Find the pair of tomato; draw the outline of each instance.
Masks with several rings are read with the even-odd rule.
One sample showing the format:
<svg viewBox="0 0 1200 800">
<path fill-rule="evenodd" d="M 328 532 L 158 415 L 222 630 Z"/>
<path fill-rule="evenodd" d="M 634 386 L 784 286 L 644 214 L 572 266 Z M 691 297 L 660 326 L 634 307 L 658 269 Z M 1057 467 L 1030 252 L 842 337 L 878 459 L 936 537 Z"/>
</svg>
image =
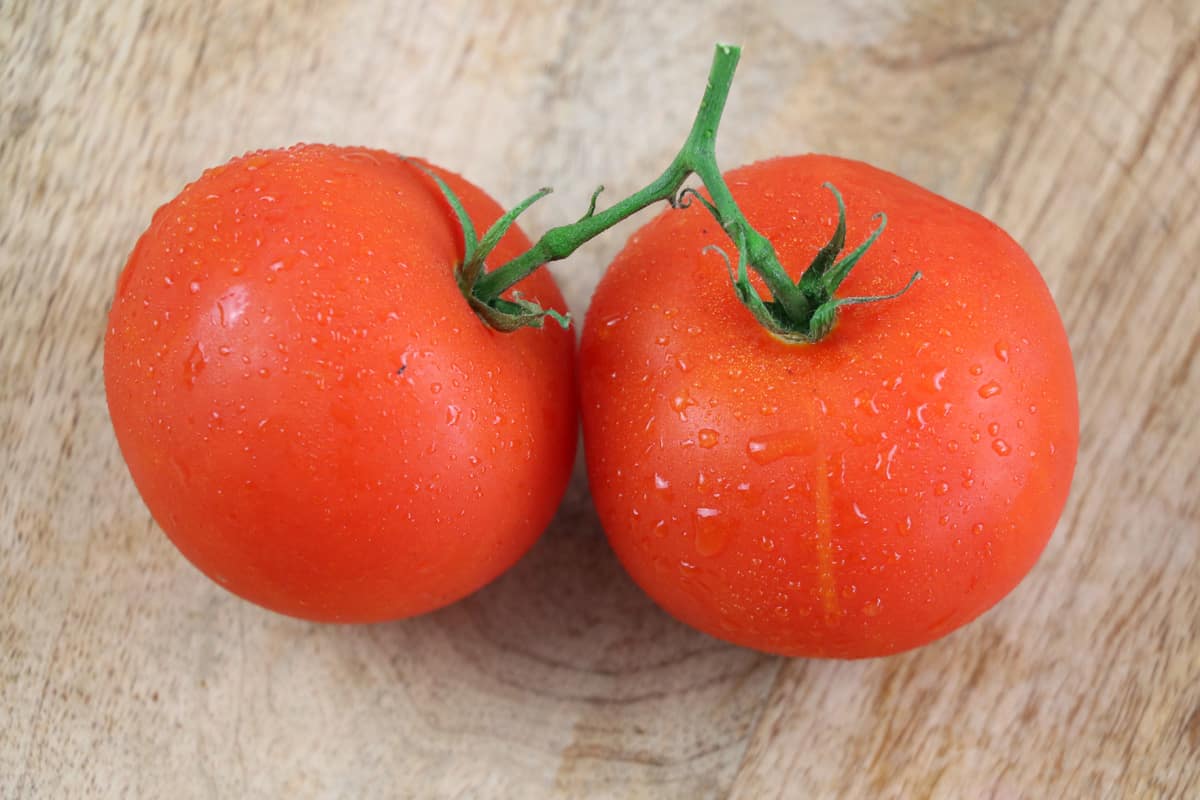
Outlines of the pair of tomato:
<svg viewBox="0 0 1200 800">
<path fill-rule="evenodd" d="M 1074 463 L 1078 424 L 1073 370 L 1063 328 L 1045 285 L 1024 253 L 992 223 L 918 187 L 860 163 L 821 157 L 778 159 L 731 172 L 727 181 L 750 222 L 774 243 L 785 265 L 805 265 L 829 236 L 836 208 L 820 184 L 832 180 L 847 198 L 850 236 L 867 231 L 870 213 L 886 211 L 892 224 L 844 284 L 847 294 L 883 294 L 919 269 L 926 277 L 898 300 L 846 309 L 828 337 L 812 345 L 786 344 L 763 330 L 733 294 L 724 260 L 704 247 L 729 241 L 704 208 L 670 209 L 635 235 L 601 281 L 588 313 L 577 360 L 573 333 L 552 325 L 499 334 L 476 317 L 454 277 L 464 249 L 461 227 L 431 176 L 395 155 L 366 149 L 300 146 L 248 155 L 209 171 L 157 212 L 120 277 L 105 344 L 106 390 L 117 439 L 136 484 L 157 522 L 190 561 L 227 589 L 278 612 L 316 620 L 363 622 L 411 616 L 465 597 L 511 566 L 545 529 L 565 489 L 576 446 L 578 386 L 592 496 L 615 551 L 634 579 L 669 612 L 702 630 L 740 644 L 785 654 L 854 657 L 893 653 L 939 637 L 985 611 L 1016 584 L 1037 558 L 1062 510 Z M 437 168 L 480 230 L 502 215 L 496 203 L 462 178 Z M 565 313 L 565 303 L 547 270 L 540 269 L 517 286 L 524 297 Z M 531 246 L 515 225 L 488 259 L 497 266 Z"/>
</svg>

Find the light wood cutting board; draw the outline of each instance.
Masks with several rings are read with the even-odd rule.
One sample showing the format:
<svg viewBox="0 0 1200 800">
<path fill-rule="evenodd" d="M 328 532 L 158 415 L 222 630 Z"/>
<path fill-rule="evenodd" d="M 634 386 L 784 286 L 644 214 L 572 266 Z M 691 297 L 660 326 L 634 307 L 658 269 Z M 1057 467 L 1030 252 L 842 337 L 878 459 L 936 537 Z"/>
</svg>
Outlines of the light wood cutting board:
<svg viewBox="0 0 1200 800">
<path fill-rule="evenodd" d="M 0 12 L 0 797 L 649 797 L 1196 797 L 1200 788 L 1200 4 L 1193 0 L 1065 0 L 717 3 L 551 2 L 61 2 L 8 0 Z M 578 473 L 554 527 L 516 568 L 473 598 L 420 619 L 370 627 L 322 627 L 275 616 L 227 595 L 189 566 L 153 525 L 124 468 L 105 414 L 100 341 L 116 274 L 151 213 L 204 168 L 245 150 L 306 140 L 373 145 L 424 156 L 464 173 L 509 205 L 544 183 L 560 188 L 523 223 L 533 233 L 577 216 L 597 182 L 618 198 L 660 172 L 686 133 L 716 40 L 745 46 L 718 150 L 726 168 L 771 155 L 819 150 L 858 157 L 904 175 L 994 218 L 1030 250 L 1059 302 L 1076 353 L 1083 438 L 1072 500 L 1042 560 L 1013 595 L 973 625 L 913 654 L 859 663 L 783 660 L 728 646 L 677 624 L 645 598 L 613 560 Z M 576 314 L 636 220 L 555 268 Z"/>
</svg>

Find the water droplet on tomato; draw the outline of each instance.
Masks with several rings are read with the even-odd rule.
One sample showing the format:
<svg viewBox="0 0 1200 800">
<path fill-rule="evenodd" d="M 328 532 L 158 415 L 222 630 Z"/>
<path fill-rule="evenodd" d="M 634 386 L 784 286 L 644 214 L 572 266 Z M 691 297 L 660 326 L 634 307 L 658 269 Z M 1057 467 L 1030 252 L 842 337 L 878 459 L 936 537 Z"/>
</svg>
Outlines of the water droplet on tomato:
<svg viewBox="0 0 1200 800">
<path fill-rule="evenodd" d="M 768 536 L 765 534 L 758 538 L 758 543 L 762 550 L 769 552 L 773 551 L 775 547 L 775 542 Z"/>
<path fill-rule="evenodd" d="M 981 364 L 973 364 L 969 369 L 970 374 L 973 376 L 978 376 L 982 374 L 983 368 Z"/>
<path fill-rule="evenodd" d="M 943 388 L 944 380 L 948 371 L 947 369 L 943 369 L 934 374 L 932 381 L 932 384 L 935 391 L 941 391 Z"/>
<path fill-rule="evenodd" d="M 243 315 L 248 303 L 247 291 L 244 286 L 239 285 L 233 287 L 218 299 L 215 307 L 218 323 L 223 327 L 230 327 Z"/>
<path fill-rule="evenodd" d="M 732 527 L 717 519 L 721 512 L 716 509 L 703 507 L 696 510 L 697 521 L 696 550 L 701 556 L 710 557 L 718 554 L 727 546 L 732 532 Z"/>
<path fill-rule="evenodd" d="M 880 613 L 882 604 L 882 598 L 875 598 L 875 599 L 864 604 L 862 608 L 863 615 L 867 617 L 875 617 Z"/>
<path fill-rule="evenodd" d="M 656 489 L 661 490 L 669 489 L 670 485 L 669 480 L 656 473 L 654 475 L 654 481 Z"/>
<path fill-rule="evenodd" d="M 189 293 L 195 294 L 200 291 L 201 285 L 199 281 L 194 280 L 189 283 Z"/>
<path fill-rule="evenodd" d="M 997 438 L 992 443 L 992 448 L 999 456 L 1007 456 L 1011 451 L 1010 446 L 1002 439 Z"/>
<path fill-rule="evenodd" d="M 184 363 L 184 375 L 186 384 L 190 387 L 194 386 L 197 378 L 207 365 L 207 360 L 203 349 L 199 343 L 196 343 Z"/>
<path fill-rule="evenodd" d="M 697 440 L 700 447 L 706 449 L 711 449 L 719 442 L 719 434 L 716 430 L 706 428 L 699 431 L 697 435 Z"/>
<path fill-rule="evenodd" d="M 923 430 L 926 428 L 928 423 L 926 415 L 929 407 L 929 403 L 922 403 L 912 410 L 912 419 L 918 429 Z"/>
<path fill-rule="evenodd" d="M 977 391 L 982 398 L 987 399 L 995 396 L 1001 393 L 1001 387 L 994 381 L 989 381 L 981 386 Z"/>
<path fill-rule="evenodd" d="M 975 535 L 979 535 L 983 533 L 985 529 L 983 523 L 977 523 L 972 527 L 972 531 Z"/>
<path fill-rule="evenodd" d="M 815 446 L 812 436 L 805 432 L 799 431 L 785 431 L 777 433 L 763 435 L 750 439 L 747 444 L 747 452 L 754 461 L 760 464 L 767 464 L 786 457 L 809 455 Z"/>
<path fill-rule="evenodd" d="M 460 409 L 455 405 L 448 405 L 446 409 L 446 419 L 448 425 L 456 425 L 460 417 Z"/>
<path fill-rule="evenodd" d="M 997 357 L 1000 361 L 1007 363 L 1009 359 L 1009 352 L 1007 343 L 1003 341 L 997 341 L 994 346 L 994 350 Z"/>
<path fill-rule="evenodd" d="M 694 403 L 685 391 L 684 393 L 678 394 L 671 398 L 670 403 L 670 407 L 682 417 L 686 409 Z"/>
<path fill-rule="evenodd" d="M 442 385 L 437 382 L 433 382 L 430 386 L 430 390 L 432 394 L 439 394 L 442 390 Z"/>
</svg>

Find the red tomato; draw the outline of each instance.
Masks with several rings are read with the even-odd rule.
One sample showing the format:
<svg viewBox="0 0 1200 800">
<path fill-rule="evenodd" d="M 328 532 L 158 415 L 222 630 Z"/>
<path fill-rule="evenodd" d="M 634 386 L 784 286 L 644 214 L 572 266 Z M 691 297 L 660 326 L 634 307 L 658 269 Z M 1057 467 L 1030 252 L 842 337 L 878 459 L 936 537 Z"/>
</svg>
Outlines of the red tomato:
<svg viewBox="0 0 1200 800">
<path fill-rule="evenodd" d="M 315 620 L 364 622 L 409 616 L 439 607 L 476 590 L 514 563 L 546 527 L 566 486 L 576 443 L 572 334 L 554 326 L 502 335 L 485 326 L 471 310 L 454 280 L 463 245 L 460 227 L 431 178 L 393 154 L 365 149 L 299 145 L 291 149 L 254 153 L 207 172 L 156 213 L 120 277 L 105 344 L 105 381 L 115 433 L 133 478 L 156 521 L 189 560 L 232 592 L 275 611 Z M 494 201 L 459 176 L 438 171 L 461 199 L 480 232 L 503 212 Z M 548 271 L 540 270 L 518 286 L 523 294 L 561 311 L 565 304 Z M 514 226 L 491 257 L 496 265 L 529 248 L 529 240 Z"/>
<path fill-rule="evenodd" d="M 1062 512 L 1075 464 L 1078 434 L 1077 394 L 1067 337 L 1047 287 L 1024 252 L 994 223 L 904 180 L 859 162 L 810 155 L 762 162 L 729 173 L 728 184 L 751 224 L 772 240 L 794 280 L 829 238 L 836 222 L 836 203 L 821 183 L 831 181 L 847 199 L 850 245 L 867 238 L 875 211 L 887 212 L 888 228 L 843 284 L 841 295 L 883 295 L 903 287 L 917 269 L 925 275 L 897 300 L 845 307 L 829 336 L 815 344 L 787 344 L 766 332 L 735 297 L 724 260 L 703 247 L 716 242 L 733 254 L 734 246 L 702 207 L 668 211 L 636 233 L 602 279 L 588 312 L 580 357 L 581 398 L 588 469 L 595 504 L 615 551 L 636 582 L 670 613 L 703 631 L 742 645 L 786 655 L 855 658 L 895 653 L 934 640 L 975 618 L 1011 590 L 1035 563 Z"/>
</svg>

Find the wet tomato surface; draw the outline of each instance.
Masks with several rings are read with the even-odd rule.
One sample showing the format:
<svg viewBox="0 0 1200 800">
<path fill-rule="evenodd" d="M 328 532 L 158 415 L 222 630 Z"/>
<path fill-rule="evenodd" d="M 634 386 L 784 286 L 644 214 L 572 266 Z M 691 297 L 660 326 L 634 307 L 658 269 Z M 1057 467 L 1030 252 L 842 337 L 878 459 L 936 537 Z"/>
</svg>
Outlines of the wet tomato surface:
<svg viewBox="0 0 1200 800">
<path fill-rule="evenodd" d="M 676 618 L 729 641 L 781 654 L 853 658 L 889 654 L 929 642 L 972 620 L 1010 591 L 1037 561 L 1063 509 L 1073 472 L 1078 438 L 1078 407 L 1072 360 L 1061 320 L 1042 277 L 1019 246 L 987 219 L 899 178 L 858 162 L 813 156 L 765 161 L 727 174 L 728 184 L 752 225 L 772 241 L 794 280 L 828 239 L 836 221 L 836 205 L 821 183 L 831 181 L 847 199 L 850 242 L 866 238 L 875 211 L 887 212 L 889 226 L 843 284 L 842 295 L 884 295 L 901 288 L 918 269 L 924 276 L 896 300 L 843 308 L 831 334 L 816 344 L 788 344 L 768 334 L 734 296 L 725 262 L 705 245 L 735 249 L 701 206 L 668 210 L 634 236 L 601 281 L 587 316 L 580 357 L 581 399 L 590 486 L 603 524 L 620 559 L 638 584 Z"/>
<path fill-rule="evenodd" d="M 116 437 L 138 489 L 159 525 L 190 561 L 229 590 L 276 611 L 316 620 L 369 621 L 409 616 L 446 604 L 480 587 L 512 564 L 546 527 L 566 486 L 576 442 L 572 335 L 553 326 L 503 335 L 485 326 L 470 309 L 453 276 L 463 248 L 461 228 L 433 181 L 414 166 L 386 152 L 356 148 L 299 146 L 250 154 L 206 173 L 156 213 L 120 277 L 105 343 L 105 382 Z M 467 181 L 439 169 L 481 231 L 502 213 L 498 205 Z M 519 285 L 524 294 L 562 312 L 565 304 L 549 273 L 541 269 Z M 498 264 L 529 247 L 527 238 L 514 226 L 494 252 Z"/>
</svg>

